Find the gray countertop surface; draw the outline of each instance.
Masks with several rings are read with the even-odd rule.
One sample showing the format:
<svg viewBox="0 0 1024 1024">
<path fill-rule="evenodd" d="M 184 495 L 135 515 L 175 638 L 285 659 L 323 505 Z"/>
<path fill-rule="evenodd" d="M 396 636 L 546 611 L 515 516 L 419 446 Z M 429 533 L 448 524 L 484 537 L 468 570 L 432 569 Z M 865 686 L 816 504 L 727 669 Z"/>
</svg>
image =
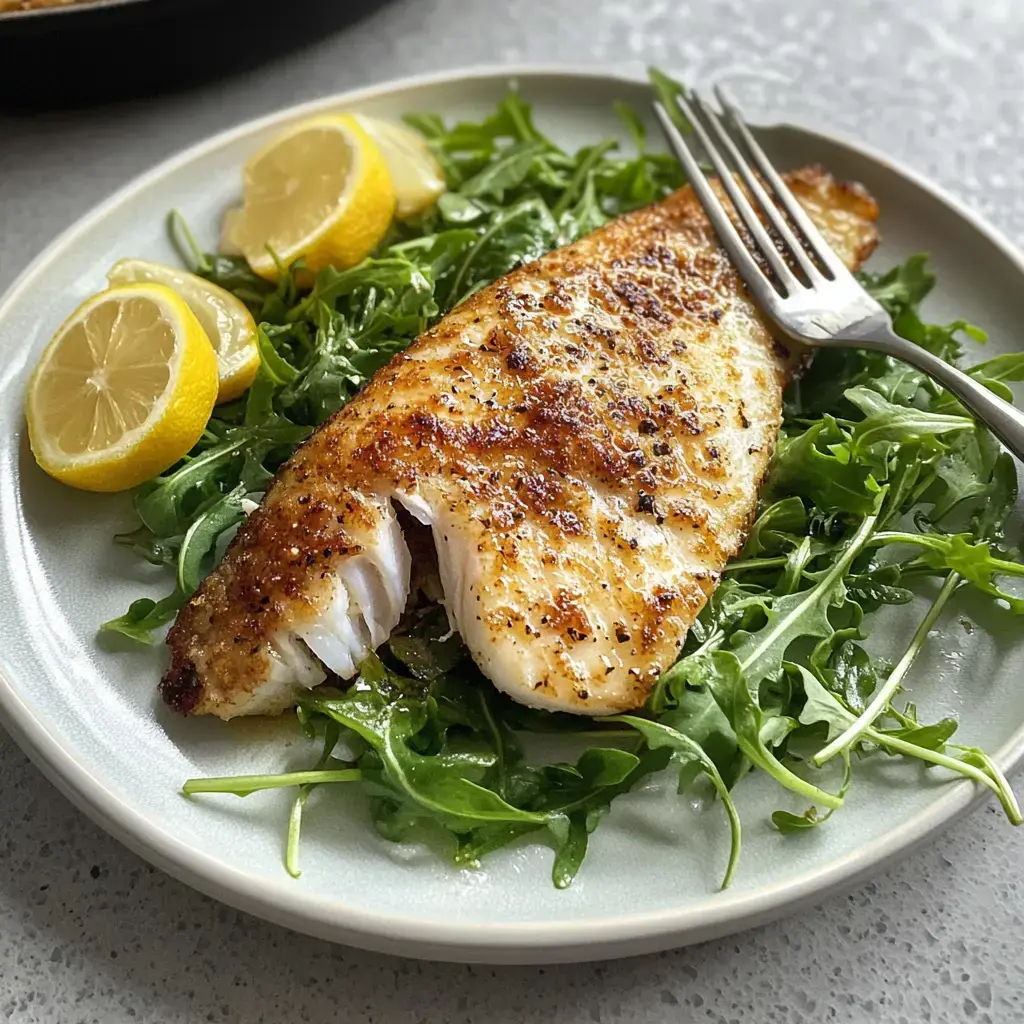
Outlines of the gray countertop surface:
<svg viewBox="0 0 1024 1024">
<path fill-rule="evenodd" d="M 207 1021 L 286 1022 L 505 1022 L 557 1020 L 562 1024 L 672 1022 L 1014 1022 L 1024 1020 L 1024 891 L 1018 878 L 1024 839 L 989 805 L 864 887 L 781 922 L 700 947 L 620 962 L 568 967 L 494 968 L 418 963 L 363 953 L 293 934 L 218 904 L 152 868 L 98 829 L 52 788 L 0 730 L 0 1021 L 182 1024 Z M 396 76 L 472 63 L 565 63 L 636 71 L 650 61 L 681 71 L 692 81 L 725 76 L 758 114 L 837 129 L 867 140 L 935 179 L 1024 244 L 1024 4 L 1019 0 L 511 0 L 398 0 L 352 29 L 244 75 L 191 92 L 75 114 L 0 119 L 0 289 L 60 230 L 129 178 L 182 147 L 228 126 L 290 103 Z"/>
</svg>

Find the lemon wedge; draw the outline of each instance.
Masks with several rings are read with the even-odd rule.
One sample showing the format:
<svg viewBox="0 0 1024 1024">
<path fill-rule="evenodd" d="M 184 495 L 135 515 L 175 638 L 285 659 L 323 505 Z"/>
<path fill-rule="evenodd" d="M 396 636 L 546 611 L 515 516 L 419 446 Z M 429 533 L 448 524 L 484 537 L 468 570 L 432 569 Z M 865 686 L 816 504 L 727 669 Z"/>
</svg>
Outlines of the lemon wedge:
<svg viewBox="0 0 1024 1024">
<path fill-rule="evenodd" d="M 252 383 L 259 368 L 260 359 L 257 341 L 257 325 L 245 304 L 223 288 L 194 274 L 157 263 L 138 259 L 121 259 L 107 272 L 110 285 L 151 282 L 167 286 L 184 299 L 200 323 L 214 348 L 217 358 L 219 378 L 218 403 L 238 398 Z"/>
<path fill-rule="evenodd" d="M 396 218 L 403 219 L 414 216 L 432 205 L 446 189 L 444 174 L 423 137 L 408 126 L 364 115 L 354 115 L 355 119 L 377 146 L 383 157 L 394 185 L 396 196 Z"/>
<path fill-rule="evenodd" d="M 72 314 L 49 342 L 29 383 L 25 410 L 31 447 L 39 465 L 53 477 L 72 486 L 93 491 L 117 491 L 132 487 L 167 469 L 186 454 L 203 434 L 218 392 L 217 360 L 204 330 L 184 299 L 162 284 L 144 283 L 118 286 L 90 297 Z"/>
<path fill-rule="evenodd" d="M 326 115 L 301 122 L 257 153 L 245 164 L 243 180 L 243 204 L 232 225 L 232 237 L 256 273 L 272 281 L 279 274 L 274 254 L 284 266 L 302 257 L 313 272 L 329 265 L 344 268 L 354 265 L 371 253 L 385 235 L 395 211 L 395 190 L 383 156 L 367 133 L 352 116 Z"/>
</svg>

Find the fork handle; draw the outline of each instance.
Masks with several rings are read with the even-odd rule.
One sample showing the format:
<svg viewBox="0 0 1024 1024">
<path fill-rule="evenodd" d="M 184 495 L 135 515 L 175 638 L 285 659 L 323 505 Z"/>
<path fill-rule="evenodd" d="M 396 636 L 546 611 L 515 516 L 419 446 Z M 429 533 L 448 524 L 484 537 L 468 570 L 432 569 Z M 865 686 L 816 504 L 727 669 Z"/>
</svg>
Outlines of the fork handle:
<svg viewBox="0 0 1024 1024">
<path fill-rule="evenodd" d="M 859 347 L 883 352 L 910 364 L 923 371 L 956 396 L 969 411 L 988 428 L 1018 460 L 1024 461 L 1024 413 L 998 396 L 972 377 L 924 349 L 882 327 L 877 333 L 862 337 L 847 337 L 842 339 Z"/>
</svg>

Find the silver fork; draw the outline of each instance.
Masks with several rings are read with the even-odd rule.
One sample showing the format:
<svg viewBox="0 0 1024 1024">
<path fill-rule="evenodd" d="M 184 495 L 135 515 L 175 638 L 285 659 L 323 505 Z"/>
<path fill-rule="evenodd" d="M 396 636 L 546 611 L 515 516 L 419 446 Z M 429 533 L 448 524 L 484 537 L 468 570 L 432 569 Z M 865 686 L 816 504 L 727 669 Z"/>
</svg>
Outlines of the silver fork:
<svg viewBox="0 0 1024 1024">
<path fill-rule="evenodd" d="M 738 145 L 717 112 L 694 91 L 675 97 L 679 108 L 710 161 L 760 257 L 771 270 L 769 277 L 742 238 L 666 108 L 658 101 L 653 106 L 669 142 L 724 247 L 756 301 L 775 329 L 801 344 L 814 347 L 851 347 L 879 351 L 917 367 L 953 393 L 1019 459 L 1024 459 L 1024 414 L 963 372 L 895 333 L 889 314 L 865 290 L 828 245 L 756 141 L 735 105 L 717 87 L 715 93 Z M 737 173 L 762 212 L 760 217 L 733 175 Z M 776 238 L 771 237 L 763 222 L 769 225 Z"/>
</svg>

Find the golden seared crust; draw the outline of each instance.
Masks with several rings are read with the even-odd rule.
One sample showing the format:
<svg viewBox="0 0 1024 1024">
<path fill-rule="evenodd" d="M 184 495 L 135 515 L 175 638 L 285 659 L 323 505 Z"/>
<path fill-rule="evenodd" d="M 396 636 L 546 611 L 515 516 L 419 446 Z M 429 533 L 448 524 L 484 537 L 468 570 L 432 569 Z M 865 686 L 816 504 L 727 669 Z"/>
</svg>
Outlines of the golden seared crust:
<svg viewBox="0 0 1024 1024">
<path fill-rule="evenodd" d="M 365 390 L 318 431 L 289 461 L 216 570 L 182 611 L 168 638 L 173 663 L 161 687 L 166 699 L 182 711 L 214 712 L 226 692 L 259 686 L 266 674 L 267 640 L 309 614 L 326 598 L 338 561 L 360 548 L 379 517 L 371 496 L 414 496 L 431 510 L 447 606 L 480 666 L 498 686 L 527 703 L 595 715 L 638 707 L 656 677 L 672 660 L 725 564 L 741 548 L 781 421 L 781 394 L 794 360 L 771 338 L 688 188 L 508 275 L 472 297 L 376 374 Z M 876 245 L 876 205 L 861 189 L 836 182 L 818 167 L 790 173 L 789 184 L 841 257 L 853 268 Z"/>
</svg>

